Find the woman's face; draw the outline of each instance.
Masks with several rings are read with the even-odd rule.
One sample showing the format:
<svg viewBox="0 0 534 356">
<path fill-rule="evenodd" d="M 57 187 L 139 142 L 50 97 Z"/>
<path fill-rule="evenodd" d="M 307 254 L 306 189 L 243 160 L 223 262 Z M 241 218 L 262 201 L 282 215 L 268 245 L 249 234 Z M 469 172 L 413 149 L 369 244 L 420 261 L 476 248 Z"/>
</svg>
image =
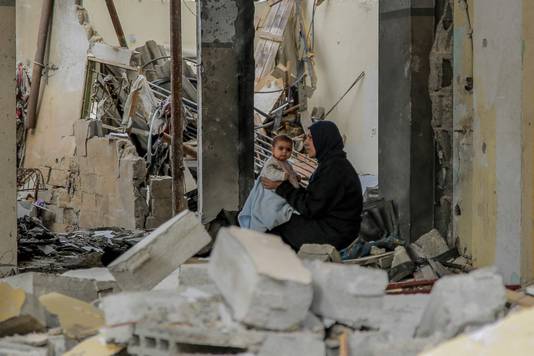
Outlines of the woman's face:
<svg viewBox="0 0 534 356">
<path fill-rule="evenodd" d="M 309 157 L 311 158 L 315 158 L 316 156 L 316 150 L 314 145 L 312 136 L 310 131 L 308 130 L 305 141 L 304 142 L 304 146 Z"/>
</svg>

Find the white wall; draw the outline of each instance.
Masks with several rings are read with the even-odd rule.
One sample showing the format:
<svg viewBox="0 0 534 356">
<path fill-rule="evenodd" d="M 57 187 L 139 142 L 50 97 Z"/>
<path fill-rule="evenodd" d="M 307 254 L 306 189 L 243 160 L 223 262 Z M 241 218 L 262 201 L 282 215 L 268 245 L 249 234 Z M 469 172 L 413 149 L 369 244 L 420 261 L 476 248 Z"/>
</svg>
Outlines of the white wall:
<svg viewBox="0 0 534 356">
<path fill-rule="evenodd" d="M 316 9 L 315 22 L 315 66 L 318 78 L 317 89 L 309 103 L 310 110 L 313 106 L 322 106 L 328 111 L 353 82 L 361 71 L 365 71 L 365 77 L 343 100 L 327 118 L 337 123 L 341 131 L 346 137 L 345 145 L 350 160 L 360 174 L 369 174 L 378 175 L 378 0 L 326 0 Z M 314 0 L 306 0 L 305 4 L 308 24 L 311 18 Z"/>
</svg>

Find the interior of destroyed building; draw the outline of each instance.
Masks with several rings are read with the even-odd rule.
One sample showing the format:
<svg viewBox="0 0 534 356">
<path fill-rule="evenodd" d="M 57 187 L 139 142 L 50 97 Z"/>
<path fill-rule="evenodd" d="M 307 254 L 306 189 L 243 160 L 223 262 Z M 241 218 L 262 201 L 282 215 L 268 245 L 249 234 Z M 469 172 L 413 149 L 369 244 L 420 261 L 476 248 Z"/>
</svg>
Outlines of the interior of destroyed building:
<svg viewBox="0 0 534 356">
<path fill-rule="evenodd" d="M 0 0 L 0 356 L 231 355 L 253 356 L 533 355 L 534 342 L 534 0 Z"/>
</svg>

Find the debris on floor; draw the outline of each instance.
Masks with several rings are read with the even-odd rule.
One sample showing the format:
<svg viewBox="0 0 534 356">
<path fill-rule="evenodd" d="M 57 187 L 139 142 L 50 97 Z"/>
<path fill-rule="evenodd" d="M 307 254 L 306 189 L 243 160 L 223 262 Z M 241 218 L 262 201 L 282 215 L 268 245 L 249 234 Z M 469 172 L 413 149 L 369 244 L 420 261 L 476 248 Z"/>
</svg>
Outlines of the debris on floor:
<svg viewBox="0 0 534 356">
<path fill-rule="evenodd" d="M 30 273 L 5 278 L 0 284 L 0 336 L 11 338 L 0 339 L 0 350 L 25 350 L 46 355 L 54 355 L 51 333 L 59 327 L 63 350 L 71 354 L 113 354 L 126 353 L 132 355 L 207 354 L 219 355 L 240 354 L 269 356 L 302 354 L 316 356 L 335 355 L 345 351 L 349 355 L 416 355 L 462 333 L 478 329 L 503 317 L 510 299 L 500 276 L 491 269 L 478 270 L 471 273 L 446 276 L 436 282 L 406 281 L 391 284 L 386 270 L 351 263 L 327 262 L 335 252 L 331 246 L 308 246 L 300 257 L 277 237 L 234 227 L 219 230 L 210 259 L 189 259 L 211 240 L 195 214 L 186 211 L 167 222 L 116 259 L 107 267 L 73 270 L 61 275 Z M 413 287 L 408 295 L 390 292 L 406 290 Z M 531 297 L 523 293 L 514 304 Z M 166 287 L 159 287 L 160 281 L 169 278 Z"/>
</svg>

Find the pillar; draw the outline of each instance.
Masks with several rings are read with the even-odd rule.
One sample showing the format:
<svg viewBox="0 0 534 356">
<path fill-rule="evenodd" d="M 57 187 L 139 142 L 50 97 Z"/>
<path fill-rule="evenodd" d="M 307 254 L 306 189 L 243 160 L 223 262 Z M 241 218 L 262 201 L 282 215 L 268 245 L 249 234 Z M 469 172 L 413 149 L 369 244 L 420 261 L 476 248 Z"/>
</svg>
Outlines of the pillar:
<svg viewBox="0 0 534 356">
<path fill-rule="evenodd" d="M 243 204 L 252 186 L 254 178 L 253 113 L 254 65 L 253 49 L 254 39 L 254 2 L 250 0 L 198 0 L 197 23 L 199 66 L 199 207 L 204 224 L 214 220 L 221 211 L 238 211 Z"/>
<path fill-rule="evenodd" d="M 0 126 L 0 227 L 0 276 L 7 273 L 16 268 L 17 260 L 17 236 L 16 213 L 16 122 L 15 117 L 16 107 L 15 99 L 16 39 L 15 0 L 0 0 Z"/>
<path fill-rule="evenodd" d="M 431 123 L 432 111 L 428 90 L 429 70 L 429 56 L 434 40 L 434 27 L 435 21 L 434 0 L 412 0 L 400 1 L 380 0 L 379 5 L 379 165 L 379 183 L 383 196 L 394 201 L 398 214 L 401 238 L 412 242 L 433 227 L 434 178 L 434 143 Z"/>
</svg>

